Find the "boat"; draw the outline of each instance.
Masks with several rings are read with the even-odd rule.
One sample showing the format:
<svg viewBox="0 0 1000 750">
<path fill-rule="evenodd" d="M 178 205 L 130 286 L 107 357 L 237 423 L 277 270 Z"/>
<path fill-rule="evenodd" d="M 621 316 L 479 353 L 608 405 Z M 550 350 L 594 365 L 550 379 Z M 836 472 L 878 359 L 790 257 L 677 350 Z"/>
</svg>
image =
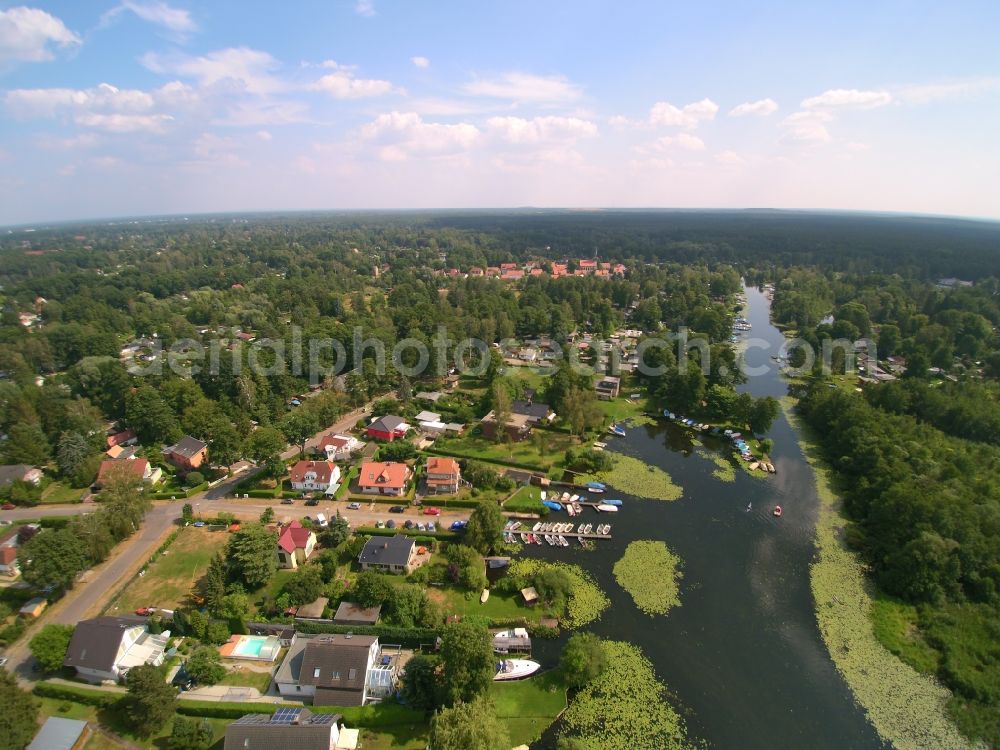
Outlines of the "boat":
<svg viewBox="0 0 1000 750">
<path fill-rule="evenodd" d="M 514 521 L 514 522 L 511 527 L 511 531 L 518 531 L 521 527 L 521 523 L 518 521 Z"/>
<path fill-rule="evenodd" d="M 542 490 L 540 493 L 540 498 L 542 501 L 546 500 L 547 496 L 547 495 L 546 491 Z"/>
<path fill-rule="evenodd" d="M 502 681 L 522 679 L 531 675 L 538 671 L 541 665 L 533 660 L 523 659 L 507 659 L 498 662 L 494 681 Z"/>
<path fill-rule="evenodd" d="M 618 506 L 604 503 L 599 504 L 595 508 L 600 512 L 616 512 L 619 510 Z"/>
<path fill-rule="evenodd" d="M 568 547 L 569 543 L 565 536 L 561 536 L 558 538 L 561 546 L 564 547 Z"/>
<path fill-rule="evenodd" d="M 590 491 L 599 493 L 603 493 L 606 489 L 606 485 L 602 483 L 598 482 L 587 482 L 585 485 Z"/>
<path fill-rule="evenodd" d="M 607 444 L 603 442 L 598 441 L 593 444 L 594 449 L 603 449 L 607 447 Z"/>
<path fill-rule="evenodd" d="M 567 512 L 571 517 L 576 515 L 576 511 L 575 507 L 573 503 L 568 503 L 565 507 Z"/>
<path fill-rule="evenodd" d="M 756 470 L 758 469 L 760 465 L 757 461 L 750 463 L 748 468 L 752 471 Z"/>
<path fill-rule="evenodd" d="M 539 531 L 542 525 L 543 525 L 542 522 L 536 522 L 532 528 L 532 531 L 535 532 Z"/>
<path fill-rule="evenodd" d="M 620 437 L 624 437 L 626 433 L 624 429 L 617 425 L 613 425 L 608 428 L 609 433 Z"/>
<path fill-rule="evenodd" d="M 563 506 L 559 503 L 554 501 L 546 500 L 542 503 L 548 508 L 555 511 L 559 511 L 563 510 Z"/>
<path fill-rule="evenodd" d="M 524 543 L 529 543 L 530 539 L 530 534 L 521 532 L 520 536 L 521 540 Z"/>
<path fill-rule="evenodd" d="M 780 518 L 782 515 L 782 509 L 780 505 L 776 505 L 773 511 L 773 515 Z"/>
<path fill-rule="evenodd" d="M 483 589 L 480 598 L 480 603 L 485 604 L 489 598 L 490 594 L 489 589 Z"/>
<path fill-rule="evenodd" d="M 766 468 L 769 473 L 776 473 L 776 469 L 772 463 L 768 462 L 766 465 Z"/>
<path fill-rule="evenodd" d="M 621 507 L 623 504 L 622 500 L 618 499 L 607 499 L 603 501 L 603 504 L 616 506 Z"/>
<path fill-rule="evenodd" d="M 570 501 L 571 500 L 571 496 L 569 492 L 564 492 L 559 499 L 561 503 L 565 503 Z"/>
<path fill-rule="evenodd" d="M 571 503 L 575 503 L 579 501 L 581 496 L 573 494 L 569 499 L 568 502 Z"/>
</svg>

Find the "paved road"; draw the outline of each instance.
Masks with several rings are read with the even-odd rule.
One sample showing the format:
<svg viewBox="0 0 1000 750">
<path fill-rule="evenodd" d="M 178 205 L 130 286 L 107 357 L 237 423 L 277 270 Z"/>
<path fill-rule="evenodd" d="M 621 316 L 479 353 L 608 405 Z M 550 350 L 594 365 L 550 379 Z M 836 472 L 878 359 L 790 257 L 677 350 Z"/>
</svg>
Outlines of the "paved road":
<svg viewBox="0 0 1000 750">
<path fill-rule="evenodd" d="M 371 411 L 371 403 L 357 408 L 339 418 L 334 424 L 321 430 L 306 441 L 306 454 L 310 453 L 310 449 L 318 445 L 321 439 L 331 432 L 338 433 L 353 429 L 359 419 Z M 281 453 L 281 457 L 285 460 L 296 457 L 300 454 L 299 446 L 291 446 Z"/>
</svg>

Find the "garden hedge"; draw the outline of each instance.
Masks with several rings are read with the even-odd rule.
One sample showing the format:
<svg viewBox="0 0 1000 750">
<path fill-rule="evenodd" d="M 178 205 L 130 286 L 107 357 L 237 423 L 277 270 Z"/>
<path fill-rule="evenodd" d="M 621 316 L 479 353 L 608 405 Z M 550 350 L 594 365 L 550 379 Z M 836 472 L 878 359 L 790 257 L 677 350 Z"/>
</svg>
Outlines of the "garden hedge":
<svg viewBox="0 0 1000 750">
<path fill-rule="evenodd" d="M 109 708 L 118 704 L 125 696 L 121 693 L 102 691 L 69 685 L 59 684 L 48 682 L 39 682 L 33 689 L 33 694 L 43 697 L 70 701 L 100 708 Z"/>
</svg>

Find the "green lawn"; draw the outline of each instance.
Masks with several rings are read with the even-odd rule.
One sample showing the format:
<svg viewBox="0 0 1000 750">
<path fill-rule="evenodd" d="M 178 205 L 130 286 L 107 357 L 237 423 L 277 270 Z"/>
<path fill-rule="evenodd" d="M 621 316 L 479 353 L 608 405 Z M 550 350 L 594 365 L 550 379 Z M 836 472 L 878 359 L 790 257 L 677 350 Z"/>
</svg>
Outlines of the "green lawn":
<svg viewBox="0 0 1000 750">
<path fill-rule="evenodd" d="M 167 550 L 148 567 L 144 575 L 132 581 L 115 604 L 119 612 L 130 612 L 140 606 L 154 606 L 173 609 L 186 603 L 189 592 L 207 570 L 210 560 L 228 542 L 228 535 L 224 532 L 190 526 L 180 530 L 177 537 Z"/>
<path fill-rule="evenodd" d="M 480 436 L 469 435 L 456 438 L 440 439 L 433 445 L 436 452 L 474 458 L 487 462 L 506 462 L 535 467 L 546 471 L 561 463 L 566 450 L 579 442 L 576 438 L 561 432 L 536 429 L 532 436 L 523 441 L 510 443 L 499 443 L 488 440 Z M 536 440 L 535 435 L 541 435 Z"/>
<path fill-rule="evenodd" d="M 567 702 L 565 689 L 551 672 L 526 680 L 503 683 L 494 683 L 491 687 L 490 696 L 496 707 L 498 717 L 507 725 L 512 745 L 529 744 L 539 738 L 543 732 L 566 707 Z"/>
<path fill-rule="evenodd" d="M 42 491 L 40 503 L 44 504 L 75 503 L 80 501 L 83 495 L 86 490 L 81 488 L 73 488 L 61 481 L 53 481 Z"/>
<path fill-rule="evenodd" d="M 265 694 L 271 681 L 271 672 L 258 672 L 242 666 L 239 666 L 234 669 L 227 672 L 226 676 L 217 684 L 256 688 L 261 694 Z"/>
<path fill-rule="evenodd" d="M 524 486 L 519 489 L 505 501 L 503 508 L 507 511 L 513 512 L 547 514 L 547 508 L 541 503 L 540 494 L 541 490 L 537 487 L 529 486 Z"/>
<path fill-rule="evenodd" d="M 426 724 L 415 724 L 403 726 L 389 727 L 377 732 L 363 728 L 360 734 L 359 746 L 363 746 L 366 750 L 425 750 L 430 727 Z"/>
</svg>

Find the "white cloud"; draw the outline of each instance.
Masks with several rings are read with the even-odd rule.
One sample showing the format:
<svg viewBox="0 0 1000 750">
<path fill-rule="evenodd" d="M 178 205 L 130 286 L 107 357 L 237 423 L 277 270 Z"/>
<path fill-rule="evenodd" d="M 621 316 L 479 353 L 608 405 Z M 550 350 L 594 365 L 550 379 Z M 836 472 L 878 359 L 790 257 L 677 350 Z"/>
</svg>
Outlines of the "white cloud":
<svg viewBox="0 0 1000 750">
<path fill-rule="evenodd" d="M 148 92 L 140 90 L 120 89 L 105 82 L 92 89 L 67 89 L 61 88 L 39 89 L 17 89 L 7 92 L 4 98 L 5 103 L 16 115 L 25 116 L 52 117 L 64 110 L 96 110 L 123 113 L 147 112 L 154 107 L 155 101 L 154 96 Z"/>
<path fill-rule="evenodd" d="M 547 103 L 558 103 L 576 100 L 582 96 L 582 89 L 562 76 L 541 76 L 525 73 L 511 72 L 492 79 L 477 79 L 464 85 L 462 90 L 469 95 L 511 100 L 518 102 Z"/>
<path fill-rule="evenodd" d="M 144 132 L 158 133 L 163 131 L 166 124 L 173 119 L 170 115 L 160 114 L 141 115 L 135 114 L 109 113 L 81 113 L 74 116 L 74 120 L 78 125 L 117 134 Z"/>
<path fill-rule="evenodd" d="M 40 147 L 48 150 L 59 151 L 68 151 L 88 149 L 96 146 L 101 142 L 101 138 L 96 134 L 91 132 L 87 132 L 79 135 L 66 138 L 56 138 L 51 136 L 43 135 L 38 137 L 37 141 Z"/>
<path fill-rule="evenodd" d="M 705 149 L 705 143 L 701 138 L 687 133 L 681 133 L 675 136 L 668 136 L 660 138 L 659 142 L 666 146 L 673 146 L 690 151 L 700 151 Z"/>
<path fill-rule="evenodd" d="M 492 117 L 487 122 L 488 129 L 506 142 L 514 144 L 533 144 L 549 141 L 564 141 L 594 136 L 598 133 L 597 125 L 587 120 L 571 117 L 547 116 L 529 119 L 514 117 Z"/>
<path fill-rule="evenodd" d="M 273 138 L 272 134 L 266 130 L 260 130 L 256 132 L 256 137 L 260 140 L 266 142 L 271 141 Z"/>
<path fill-rule="evenodd" d="M 817 96 L 808 98 L 801 102 L 801 107 L 808 110 L 871 109 L 887 105 L 892 102 L 892 95 L 887 91 L 862 90 L 852 89 L 830 89 Z"/>
<path fill-rule="evenodd" d="M 166 3 L 155 0 L 148 2 L 140 2 L 136 0 L 123 0 L 119 5 L 106 12 L 102 17 L 102 23 L 107 24 L 123 13 L 130 12 L 142 20 L 162 27 L 177 34 L 184 35 L 197 31 L 198 27 L 187 10 L 172 7 Z"/>
<path fill-rule="evenodd" d="M 323 76 L 310 87 L 325 92 L 337 99 L 345 99 L 362 98 L 382 96 L 394 92 L 394 87 L 389 81 L 377 79 L 360 79 L 355 77 L 354 67 L 341 65 L 333 61 L 325 61 L 323 67 L 334 69 L 334 72 Z"/>
<path fill-rule="evenodd" d="M 758 116 L 762 117 L 771 115 L 779 108 L 777 103 L 771 98 L 767 98 L 755 101 L 743 103 L 735 107 L 728 113 L 731 117 L 754 116 Z"/>
<path fill-rule="evenodd" d="M 379 146 L 379 157 L 386 161 L 401 161 L 413 156 L 437 156 L 454 154 L 469 150 L 480 140 L 481 132 L 475 125 L 468 123 L 451 124 L 424 122 L 420 115 L 412 112 L 402 113 L 396 111 L 380 115 L 361 129 L 362 138 Z"/>
<path fill-rule="evenodd" d="M 829 113 L 822 111 L 800 111 L 786 117 L 780 124 L 784 132 L 782 140 L 789 143 L 808 144 L 817 144 L 830 142 L 832 138 L 825 124 L 833 118 Z"/>
<path fill-rule="evenodd" d="M 18 6 L 5 10 L 0 10 L 0 63 L 11 61 L 39 62 L 53 59 L 50 43 L 62 48 L 70 47 L 81 44 L 81 38 L 74 32 L 68 29 L 60 19 L 40 9 Z"/>
<path fill-rule="evenodd" d="M 731 150 L 725 150 L 715 155 L 715 161 L 720 164 L 726 166 L 741 166 L 746 163 L 746 159 L 745 159 L 737 153 Z"/>
<path fill-rule="evenodd" d="M 688 129 L 696 128 L 701 122 L 713 120 L 719 108 L 711 99 L 706 98 L 697 102 L 691 103 L 679 108 L 672 104 L 665 101 L 654 104 L 649 113 L 649 123 L 654 126 L 661 126 L 678 127 Z"/>
<path fill-rule="evenodd" d="M 237 87 L 249 93 L 263 95 L 283 90 L 288 86 L 272 74 L 278 67 L 278 63 L 269 53 L 244 47 L 220 49 L 201 56 L 170 55 L 164 56 L 149 52 L 141 58 L 141 63 L 148 69 L 159 74 L 172 74 L 193 79 L 205 87 L 219 85 Z"/>
<path fill-rule="evenodd" d="M 376 13 L 373 0 L 357 0 L 354 7 L 355 12 L 360 15 L 366 17 L 373 17 Z"/>
<path fill-rule="evenodd" d="M 903 87 L 894 94 L 896 98 L 911 104 L 926 104 L 934 101 L 973 97 L 978 95 L 991 93 L 1000 90 L 1000 77 L 982 77 L 962 80 L 941 82 Z"/>
<path fill-rule="evenodd" d="M 427 57 L 421 56 L 415 56 L 411 58 L 412 64 L 418 68 L 425 69 L 430 67 L 430 61 Z"/>
</svg>

